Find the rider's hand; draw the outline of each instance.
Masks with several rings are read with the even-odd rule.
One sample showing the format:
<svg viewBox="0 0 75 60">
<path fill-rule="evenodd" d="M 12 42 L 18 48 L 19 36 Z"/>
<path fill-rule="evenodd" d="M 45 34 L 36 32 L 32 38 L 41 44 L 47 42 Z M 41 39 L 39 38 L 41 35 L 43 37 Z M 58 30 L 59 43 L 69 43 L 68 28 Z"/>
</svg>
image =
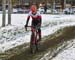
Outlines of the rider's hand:
<svg viewBox="0 0 75 60">
<path fill-rule="evenodd" d="M 27 32 L 27 25 L 25 25 L 25 29 Z"/>
</svg>

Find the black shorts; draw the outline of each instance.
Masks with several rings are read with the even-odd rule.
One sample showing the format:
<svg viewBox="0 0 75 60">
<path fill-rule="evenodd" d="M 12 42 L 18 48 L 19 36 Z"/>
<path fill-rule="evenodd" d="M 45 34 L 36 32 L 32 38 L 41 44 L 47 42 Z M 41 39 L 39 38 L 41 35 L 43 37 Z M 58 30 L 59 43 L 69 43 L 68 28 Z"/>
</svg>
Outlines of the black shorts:
<svg viewBox="0 0 75 60">
<path fill-rule="evenodd" d="M 32 25 L 34 28 L 38 28 L 38 29 L 42 26 L 39 25 L 40 21 L 38 20 L 34 20 L 32 21 Z"/>
<path fill-rule="evenodd" d="M 39 20 L 32 20 L 32 26 L 36 26 L 41 22 Z"/>
</svg>

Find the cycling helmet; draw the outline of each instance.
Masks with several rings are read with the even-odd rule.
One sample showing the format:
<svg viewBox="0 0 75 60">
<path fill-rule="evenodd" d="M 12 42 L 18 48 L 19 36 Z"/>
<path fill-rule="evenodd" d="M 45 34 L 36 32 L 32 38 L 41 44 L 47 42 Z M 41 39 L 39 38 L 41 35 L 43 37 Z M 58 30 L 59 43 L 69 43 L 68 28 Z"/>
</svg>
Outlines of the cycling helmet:
<svg viewBox="0 0 75 60">
<path fill-rule="evenodd" d="M 31 7 L 31 11 L 34 12 L 38 11 L 37 10 L 37 9 L 36 5 L 32 5 Z"/>
</svg>

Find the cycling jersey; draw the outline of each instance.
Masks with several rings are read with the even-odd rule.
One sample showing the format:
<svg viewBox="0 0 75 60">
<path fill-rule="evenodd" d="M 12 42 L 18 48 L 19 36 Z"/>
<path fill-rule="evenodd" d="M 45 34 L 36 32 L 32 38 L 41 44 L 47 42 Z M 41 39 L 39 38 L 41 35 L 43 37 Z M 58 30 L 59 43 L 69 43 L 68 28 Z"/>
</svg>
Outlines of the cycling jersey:
<svg viewBox="0 0 75 60">
<path fill-rule="evenodd" d="M 31 16 L 32 20 L 32 25 L 35 26 L 39 24 L 41 25 L 41 15 L 38 13 L 40 12 L 36 12 L 34 15 L 32 12 L 31 10 L 28 15 L 26 24 L 28 25 L 28 22 Z"/>
</svg>

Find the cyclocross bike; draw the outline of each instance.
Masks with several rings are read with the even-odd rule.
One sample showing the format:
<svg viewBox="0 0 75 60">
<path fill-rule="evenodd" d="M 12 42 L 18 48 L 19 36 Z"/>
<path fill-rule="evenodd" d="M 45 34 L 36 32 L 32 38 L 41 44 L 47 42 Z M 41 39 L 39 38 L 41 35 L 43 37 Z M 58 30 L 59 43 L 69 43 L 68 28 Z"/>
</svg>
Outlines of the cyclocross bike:
<svg viewBox="0 0 75 60">
<path fill-rule="evenodd" d="M 33 30 L 33 35 L 32 33 L 33 37 L 32 35 L 31 38 L 30 45 L 31 53 L 36 53 L 38 50 L 38 38 L 39 40 L 38 33 L 38 29 L 41 28 L 36 26 L 35 28 L 32 26 L 26 26 L 29 27 Z"/>
</svg>

